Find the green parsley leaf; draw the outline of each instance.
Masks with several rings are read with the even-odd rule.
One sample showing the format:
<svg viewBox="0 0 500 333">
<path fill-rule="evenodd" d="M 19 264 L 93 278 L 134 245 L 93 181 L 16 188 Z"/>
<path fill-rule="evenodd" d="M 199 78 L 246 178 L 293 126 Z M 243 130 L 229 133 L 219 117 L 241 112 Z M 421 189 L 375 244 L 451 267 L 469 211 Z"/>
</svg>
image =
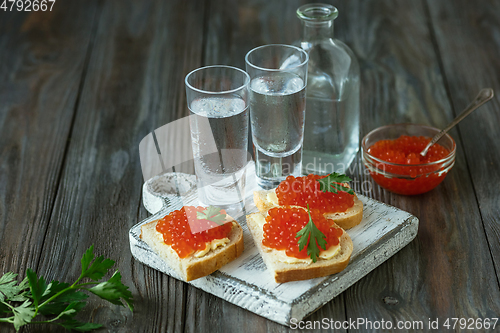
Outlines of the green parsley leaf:
<svg viewBox="0 0 500 333">
<path fill-rule="evenodd" d="M 12 309 L 14 317 L 14 322 L 13 320 L 14 327 L 17 332 L 20 328 L 20 327 L 25 325 L 31 322 L 31 321 L 35 315 L 35 309 L 30 305 L 33 304 L 29 301 L 25 301 L 24 303 L 19 306 Z"/>
<path fill-rule="evenodd" d="M 91 279 L 95 281 L 102 279 L 102 278 L 115 263 L 114 260 L 106 259 L 102 256 L 96 257 L 93 263 L 92 260 L 94 259 L 93 248 L 93 244 L 85 253 L 81 260 L 82 272 L 81 278 L 85 277 L 89 277 Z"/>
<path fill-rule="evenodd" d="M 54 321 L 61 318 L 72 319 L 76 314 L 77 313 L 85 307 L 86 303 L 84 302 L 71 302 L 69 305 L 65 306 L 65 307 L 56 317 L 51 320 Z"/>
<path fill-rule="evenodd" d="M 63 293 L 57 297 L 55 301 L 50 302 L 39 308 L 39 312 L 43 315 L 47 316 L 52 315 L 56 315 L 62 312 L 66 307 L 68 303 L 74 302 L 78 302 L 84 304 L 84 302 L 80 302 L 90 297 L 88 295 L 82 292 L 72 289 L 74 290 L 68 290 Z M 54 295 L 58 292 L 60 291 L 55 292 L 54 291 Z M 51 293 L 50 297 L 54 296 L 52 294 Z M 67 285 L 63 283 L 62 285 Z"/>
<path fill-rule="evenodd" d="M 14 279 L 17 277 L 17 274 L 10 272 L 9 272 L 0 277 L 0 301 L 10 300 L 13 297 L 19 294 L 21 291 L 20 287 L 16 285 L 17 283 L 18 282 Z"/>
<path fill-rule="evenodd" d="M 121 281 L 121 275 L 117 270 L 111 278 L 107 281 L 101 283 L 89 289 L 89 291 L 102 298 L 114 304 L 123 305 L 121 299 L 127 304 L 131 311 L 133 311 L 132 295 L 127 286 L 123 285 Z"/>
<path fill-rule="evenodd" d="M 56 299 L 39 307 L 39 313 L 45 316 L 56 315 L 62 312 L 67 307 L 68 303 L 85 300 L 90 296 L 82 292 L 68 288 L 71 286 L 67 283 L 61 283 L 55 280 L 51 282 L 49 292 L 44 295 L 41 300 L 42 303 L 59 293 Z"/>
<path fill-rule="evenodd" d="M 219 225 L 223 225 L 226 217 L 226 214 L 221 214 L 221 209 L 215 206 L 210 206 L 202 212 L 197 212 L 197 218 L 200 219 L 205 219 L 209 221 L 211 221 L 218 224 Z"/>
<path fill-rule="evenodd" d="M 31 298 L 28 279 L 26 276 L 25 278 L 18 286 L 20 293 L 14 296 L 9 298 L 9 301 L 22 302 L 23 302 Z"/>
<path fill-rule="evenodd" d="M 72 285 L 54 280 L 48 285 L 43 277 L 38 277 L 33 270 L 27 269 L 25 279 L 17 286 L 15 279 L 18 274 L 8 273 L 0 277 L 0 323 L 8 323 L 13 324 L 16 331 L 26 324 L 43 323 L 52 323 L 70 329 L 83 332 L 90 331 L 103 326 L 98 324 L 75 321 L 74 316 L 84 308 L 86 304 L 85 300 L 89 296 L 79 290 L 87 290 L 112 303 L 122 305 L 122 299 L 133 312 L 133 301 L 131 293 L 126 286 L 122 284 L 120 274 L 117 270 L 107 282 L 88 282 L 79 284 L 80 280 L 86 277 L 95 281 L 102 278 L 114 264 L 112 260 L 106 259 L 102 256 L 95 258 L 93 251 L 93 245 L 85 253 L 81 259 L 82 269 L 81 275 Z M 35 321 L 38 315 L 46 317 L 46 320 Z M 96 285 L 89 289 L 87 285 Z"/>
<path fill-rule="evenodd" d="M 94 258 L 94 254 L 93 251 L 94 247 L 92 244 L 86 251 L 82 257 L 81 262 L 82 272 L 82 276 L 84 273 L 88 268 L 88 267 Z"/>
<path fill-rule="evenodd" d="M 354 195 L 353 190 L 348 187 L 343 186 L 342 183 L 344 183 L 352 180 L 352 179 L 343 174 L 336 173 L 334 172 L 326 177 L 321 179 L 316 180 L 320 183 L 320 190 L 323 192 L 329 192 L 336 193 L 339 191 L 343 191 L 349 194 Z"/>
<path fill-rule="evenodd" d="M 303 248 L 307 246 L 307 253 L 311 258 L 313 262 L 316 262 L 320 253 L 319 247 L 326 251 L 326 237 L 315 225 L 312 219 L 310 212 L 309 205 L 307 205 L 307 209 L 309 217 L 309 222 L 296 234 L 296 238 L 299 238 L 298 243 L 300 252 Z"/>
<path fill-rule="evenodd" d="M 63 311 L 67 306 L 67 304 L 63 302 L 51 302 L 39 308 L 39 313 L 45 316 L 50 316 L 57 315 Z"/>
<path fill-rule="evenodd" d="M 43 296 L 50 291 L 50 286 L 46 284 L 46 280 L 42 277 L 38 278 L 35 272 L 28 268 L 26 273 L 28 280 L 31 292 L 31 294 L 35 308 L 38 308 L 38 306 L 42 297 Z"/>
<path fill-rule="evenodd" d="M 61 283 L 55 280 L 50 283 L 48 287 L 48 291 L 45 292 L 41 300 L 41 302 L 42 302 L 53 296 L 58 293 L 66 289 L 71 286 L 67 283 Z M 59 295 L 59 298 L 63 296 Z"/>
<path fill-rule="evenodd" d="M 0 301 L 0 314 L 3 313 L 8 313 L 10 312 L 10 308 L 2 301 Z"/>
<path fill-rule="evenodd" d="M 67 329 L 73 330 L 81 332 L 85 332 L 100 328 L 102 326 L 101 324 L 89 323 L 83 323 L 73 319 L 69 319 L 59 324 L 61 326 Z"/>
<path fill-rule="evenodd" d="M 68 302 L 81 301 L 86 299 L 90 296 L 82 292 L 74 290 L 70 290 L 57 297 L 57 301 L 60 302 Z"/>
</svg>

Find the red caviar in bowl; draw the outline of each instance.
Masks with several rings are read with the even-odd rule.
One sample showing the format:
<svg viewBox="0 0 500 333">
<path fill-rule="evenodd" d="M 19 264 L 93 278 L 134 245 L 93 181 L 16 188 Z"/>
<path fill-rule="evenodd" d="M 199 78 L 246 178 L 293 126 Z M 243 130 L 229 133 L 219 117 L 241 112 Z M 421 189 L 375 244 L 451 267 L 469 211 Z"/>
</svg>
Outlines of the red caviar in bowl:
<svg viewBox="0 0 500 333">
<path fill-rule="evenodd" d="M 266 218 L 266 222 L 263 227 L 264 233 L 262 245 L 278 250 L 284 250 L 287 256 L 303 259 L 308 258 L 306 246 L 299 252 L 298 238 L 296 238 L 297 233 L 309 222 L 309 216 L 306 210 L 296 207 L 283 206 L 285 207 L 275 207 L 269 210 Z M 326 249 L 339 244 L 339 237 L 343 235 L 343 230 L 333 224 L 331 220 L 326 219 L 320 211 L 311 209 L 311 217 L 315 225 L 326 237 Z"/>
<path fill-rule="evenodd" d="M 232 222 L 227 222 L 222 225 L 216 223 L 205 219 L 197 219 L 197 212 L 202 212 L 206 209 L 200 206 L 196 207 L 190 206 L 185 206 L 179 210 L 173 211 L 158 221 L 155 229 L 163 235 L 164 242 L 172 247 L 181 258 L 185 258 L 194 252 L 200 250 L 206 249 L 206 243 L 216 239 L 223 239 L 227 237 L 232 228 Z M 222 215 L 227 213 L 223 210 L 221 210 Z"/>
<path fill-rule="evenodd" d="M 430 147 L 425 157 L 421 157 L 420 153 L 426 146 L 430 142 L 431 138 L 420 136 L 413 136 L 402 135 L 398 139 L 392 140 L 382 140 L 378 141 L 367 150 L 371 155 L 387 162 L 398 164 L 424 164 L 434 162 L 444 158 L 450 154 L 449 150 L 436 143 Z"/>
<path fill-rule="evenodd" d="M 380 161 L 375 162 L 376 168 L 383 172 L 376 172 L 370 170 L 371 177 L 381 186 L 399 194 L 410 195 L 425 193 L 438 185 L 446 177 L 446 172 L 440 173 L 444 168 L 442 163 L 433 163 L 445 159 L 450 155 L 450 151 L 437 143 L 431 146 L 425 157 L 421 157 L 420 153 L 425 147 L 430 142 L 431 138 L 422 136 L 413 136 L 403 135 L 398 138 L 393 140 L 380 140 L 376 142 L 368 148 L 368 153 Z M 396 177 L 387 177 L 382 173 L 404 176 L 400 178 Z"/>
<path fill-rule="evenodd" d="M 324 213 L 344 212 L 354 205 L 354 195 L 341 191 L 336 193 L 328 192 L 324 192 L 320 190 L 320 183 L 316 180 L 328 177 L 310 174 L 308 176 L 300 177 L 289 176 L 277 186 L 276 193 L 280 206 L 290 205 L 299 206 L 306 208 L 308 203 L 311 210 L 316 209 Z"/>
</svg>

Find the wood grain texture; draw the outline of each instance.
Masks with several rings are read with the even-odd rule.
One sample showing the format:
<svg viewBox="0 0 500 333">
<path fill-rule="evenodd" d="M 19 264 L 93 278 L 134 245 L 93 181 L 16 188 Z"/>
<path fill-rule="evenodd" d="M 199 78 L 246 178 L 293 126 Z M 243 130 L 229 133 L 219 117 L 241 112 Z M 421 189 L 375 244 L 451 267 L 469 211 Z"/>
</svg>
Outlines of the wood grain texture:
<svg viewBox="0 0 500 333">
<path fill-rule="evenodd" d="M 127 230 L 145 216 L 141 201 L 141 191 L 143 180 L 139 159 L 139 143 L 148 133 L 168 122 L 185 114 L 183 78 L 188 71 L 199 65 L 201 56 L 202 20 L 203 8 L 195 2 L 177 1 L 126 2 L 119 0 L 103 2 L 96 36 L 68 150 L 62 178 L 44 245 L 39 272 L 65 280 L 70 280 L 78 276 L 80 268 L 79 258 L 90 245 L 95 244 L 95 253 L 117 260 L 115 267 L 121 271 L 123 282 L 131 287 L 137 306 L 133 315 L 129 310 L 92 297 L 89 306 L 81 315 L 81 319 L 103 323 L 109 332 L 144 332 L 151 331 L 182 332 L 185 321 L 185 285 L 135 261 L 131 256 L 127 234 Z"/>
<path fill-rule="evenodd" d="M 267 44 L 280 43 L 290 44 L 300 38 L 300 23 L 295 14 L 296 9 L 302 4 L 298 0 L 283 0 L 273 1 L 255 0 L 243 1 L 219 0 L 210 2 L 209 9 L 206 15 L 207 19 L 206 39 L 204 51 L 203 65 L 224 64 L 245 69 L 245 54 L 255 47 Z"/>
<path fill-rule="evenodd" d="M 359 182 L 355 187 L 362 193 L 410 212 L 420 218 L 419 234 L 417 239 L 350 289 L 346 296 L 347 315 L 352 318 L 367 318 L 371 320 L 425 320 L 429 318 L 468 317 L 486 317 L 499 309 L 499 290 L 475 197 L 473 185 L 469 180 L 467 165 L 457 129 L 450 132 L 459 145 L 455 167 L 440 186 L 427 194 L 411 197 L 406 197 L 390 193 L 374 184 L 361 165 L 354 166 L 352 171 Z M 352 40 L 353 49 L 359 57 L 362 74 L 361 126 L 363 134 L 379 126 L 393 123 L 410 122 L 442 127 L 454 117 L 446 91 L 445 79 L 440 68 L 440 55 L 433 42 L 433 30 L 430 26 L 425 3 L 420 2 L 404 3 L 374 1 L 360 3 L 350 2 L 344 11 L 350 13 L 349 17 L 356 20 L 355 29 L 357 38 Z M 469 297 L 473 294 L 484 297 Z"/>
<path fill-rule="evenodd" d="M 37 269 L 56 194 L 80 86 L 96 12 L 96 1 L 78 1 L 58 2 L 52 12 L 0 12 L 0 276 L 9 271 L 17 272 L 24 279 L 26 268 Z M 1 324 L 0 331 L 9 332 L 8 326 Z"/>
<path fill-rule="evenodd" d="M 143 182 L 138 153 L 139 142 L 150 132 L 169 122 L 187 115 L 183 77 L 191 70 L 203 65 L 224 64 L 245 68 L 244 56 L 251 48 L 268 43 L 292 43 L 302 32 L 294 11 L 304 0 L 125 1 L 57 1 L 52 13 L 0 13 L 0 274 L 32 267 L 49 279 L 70 280 L 78 276 L 80 256 L 94 242 L 97 253 L 114 258 L 126 284 L 131 286 L 137 304 L 135 313 L 94 299 L 79 319 L 104 323 L 109 332 L 206 332 L 289 332 L 286 328 L 175 280 L 132 259 L 126 231 L 148 215 L 139 200 Z M 361 135 L 381 125 L 399 122 L 415 122 L 443 128 L 482 87 L 491 86 L 498 93 L 494 100 L 482 107 L 451 132 L 458 145 L 456 165 L 441 185 L 429 193 L 413 197 L 396 196 L 373 183 L 358 158 L 349 173 L 355 177 L 354 190 L 405 210 L 421 218 L 417 239 L 348 290 L 311 315 L 308 320 L 363 318 L 374 320 L 421 320 L 450 317 L 487 318 L 500 314 L 500 214 L 498 129 L 500 100 L 500 62 L 500 10 L 498 1 L 369 1 L 353 0 L 329 2 L 339 9 L 334 35 L 351 47 L 359 59 L 362 76 L 361 99 Z M 61 331 L 55 326 L 41 331 Z M 35 333 L 39 326 L 23 330 Z M 0 331 L 10 331 L 3 324 Z"/>
<path fill-rule="evenodd" d="M 477 199 L 491 254 L 495 267 L 497 278 L 500 284 L 500 192 L 495 184 L 500 184 L 500 174 L 498 170 L 500 165 L 499 143 L 500 137 L 498 126 L 500 122 L 500 80 L 498 75 L 500 68 L 498 57 L 500 50 L 500 3 L 496 1 L 486 1 L 476 4 L 463 1 L 456 2 L 454 6 L 448 6 L 442 1 L 428 1 L 437 47 L 439 51 L 453 109 L 455 114 L 459 114 L 482 87 L 491 87 L 496 92 L 494 99 L 459 124 L 459 132 L 473 186 Z"/>
</svg>

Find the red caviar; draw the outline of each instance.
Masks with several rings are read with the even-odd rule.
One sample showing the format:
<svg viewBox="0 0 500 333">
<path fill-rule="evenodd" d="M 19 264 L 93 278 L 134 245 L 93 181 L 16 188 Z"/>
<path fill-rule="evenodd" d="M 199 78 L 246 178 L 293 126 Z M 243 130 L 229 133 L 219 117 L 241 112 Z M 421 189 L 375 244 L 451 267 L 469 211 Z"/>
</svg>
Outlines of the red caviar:
<svg viewBox="0 0 500 333">
<path fill-rule="evenodd" d="M 384 172 L 388 172 L 397 175 L 406 176 L 406 179 L 394 177 L 392 178 L 387 177 L 380 173 L 370 171 L 371 177 L 381 186 L 393 192 L 401 194 L 410 195 L 420 194 L 429 191 L 438 185 L 446 177 L 446 172 L 440 174 L 437 172 L 444 169 L 442 163 L 436 163 L 429 165 L 424 164 L 432 163 L 444 159 L 450 155 L 450 151 L 439 144 L 432 145 L 424 158 L 419 154 L 425 147 L 430 142 L 431 138 L 420 136 L 411 136 L 403 135 L 396 140 L 380 140 L 373 144 L 368 150 L 369 154 L 383 161 L 400 165 L 395 165 L 376 162 L 376 167 Z"/>
<path fill-rule="evenodd" d="M 186 206 L 178 210 L 174 211 L 170 213 L 163 218 L 159 220 L 155 229 L 163 235 L 164 242 L 172 247 L 181 258 L 185 258 L 197 250 L 205 250 L 207 241 L 208 243 L 215 239 L 222 239 L 227 237 L 232 228 L 232 222 L 227 222 L 222 225 L 216 223 L 205 219 L 197 219 L 197 212 L 202 212 L 206 209 L 200 206 L 196 207 L 190 206 Z M 221 210 L 222 215 L 227 213 L 223 210 Z"/>
<path fill-rule="evenodd" d="M 263 245 L 277 250 L 284 250 L 287 256 L 303 259 L 308 258 L 306 245 L 300 252 L 298 242 L 299 238 L 296 238 L 296 234 L 309 222 L 308 212 L 302 208 L 284 206 L 286 207 L 276 207 L 269 210 L 266 218 L 266 222 L 263 227 L 264 232 Z M 331 220 L 326 219 L 320 211 L 316 210 L 311 210 L 311 217 L 315 225 L 326 237 L 326 249 L 339 244 L 339 238 L 343 233 L 342 229 L 334 226 Z"/>
<path fill-rule="evenodd" d="M 327 177 L 310 174 L 308 176 L 300 177 L 289 176 L 277 186 L 276 193 L 280 206 L 289 205 L 300 206 L 306 208 L 308 203 L 311 210 L 312 209 L 317 209 L 323 213 L 334 212 L 345 212 L 346 210 L 354 205 L 354 195 L 348 194 L 347 192 L 339 191 L 338 193 L 324 192 L 320 190 L 320 184 L 317 180 Z"/>
</svg>

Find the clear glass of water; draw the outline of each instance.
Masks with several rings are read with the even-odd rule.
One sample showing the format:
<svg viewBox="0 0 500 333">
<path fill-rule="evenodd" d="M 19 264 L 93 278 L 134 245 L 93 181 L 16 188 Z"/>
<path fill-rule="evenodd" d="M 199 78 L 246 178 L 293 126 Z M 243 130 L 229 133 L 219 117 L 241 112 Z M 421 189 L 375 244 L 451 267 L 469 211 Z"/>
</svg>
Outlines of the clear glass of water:
<svg viewBox="0 0 500 333">
<path fill-rule="evenodd" d="M 246 72 L 238 68 L 226 66 L 209 66 L 194 70 L 187 75 L 185 79 L 187 102 L 190 113 L 190 125 L 195 171 L 197 177 L 198 195 L 200 203 L 204 205 L 212 205 L 229 210 L 241 210 L 244 206 L 245 170 L 248 160 L 248 86 L 251 79 Z"/>
<path fill-rule="evenodd" d="M 258 47 L 248 52 L 245 58 L 247 71 L 250 76 L 249 96 L 251 127 L 254 150 L 257 180 L 259 185 L 266 189 L 274 188 L 289 175 L 300 176 L 302 167 L 302 148 L 304 129 L 305 108 L 306 104 L 305 100 L 307 76 L 308 54 L 302 49 L 294 46 L 277 44 L 271 44 Z"/>
</svg>

